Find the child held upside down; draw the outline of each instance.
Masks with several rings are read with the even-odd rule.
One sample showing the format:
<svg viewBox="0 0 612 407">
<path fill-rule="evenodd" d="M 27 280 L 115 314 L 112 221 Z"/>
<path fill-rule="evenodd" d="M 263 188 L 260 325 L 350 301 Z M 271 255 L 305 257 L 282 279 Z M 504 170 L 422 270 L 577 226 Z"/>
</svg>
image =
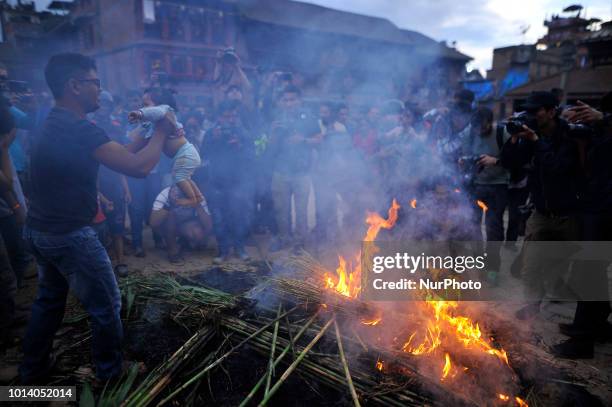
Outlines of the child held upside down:
<svg viewBox="0 0 612 407">
<path fill-rule="evenodd" d="M 200 166 L 201 160 L 196 148 L 186 140 L 181 124 L 176 121 L 173 105 L 175 106 L 174 98 L 167 90 L 151 91 L 151 100 L 157 106 L 146 107 L 133 111 L 128 114 L 128 120 L 133 123 L 136 122 L 141 122 L 141 127 L 146 131 L 145 138 L 149 138 L 152 134 L 152 124 L 162 119 L 167 116 L 170 120 L 176 124 L 177 129 L 176 136 L 166 139 L 163 149 L 164 154 L 172 159 L 172 182 L 178 186 L 186 198 L 182 205 L 196 207 L 203 199 L 201 192 L 195 183 L 191 181 L 191 177 L 196 169 Z"/>
</svg>

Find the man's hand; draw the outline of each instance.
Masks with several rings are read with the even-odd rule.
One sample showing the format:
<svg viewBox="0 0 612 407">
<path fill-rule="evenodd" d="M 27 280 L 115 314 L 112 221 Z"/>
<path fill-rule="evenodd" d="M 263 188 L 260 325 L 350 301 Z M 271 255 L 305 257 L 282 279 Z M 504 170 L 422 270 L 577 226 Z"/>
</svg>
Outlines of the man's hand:
<svg viewBox="0 0 612 407">
<path fill-rule="evenodd" d="M 130 123 L 134 123 L 138 121 L 142 120 L 142 116 L 143 116 L 141 111 L 132 111 L 128 113 L 128 120 Z"/>
<path fill-rule="evenodd" d="M 26 218 L 26 214 L 25 210 L 22 205 L 18 205 L 14 210 L 13 208 L 13 212 L 15 216 L 16 223 L 19 225 L 23 225 L 25 222 Z"/>
<path fill-rule="evenodd" d="M 534 142 L 538 140 L 538 137 L 536 133 L 526 125 L 522 125 L 523 131 L 520 132 L 512 136 L 514 139 L 514 137 L 518 138 L 522 138 L 529 141 L 533 141 Z"/>
<path fill-rule="evenodd" d="M 16 134 L 17 134 L 16 128 L 13 128 L 9 134 L 4 136 L 0 140 L 0 150 L 8 150 L 16 138 Z"/>
<path fill-rule="evenodd" d="M 485 167 L 489 167 L 497 165 L 498 161 L 499 160 L 495 157 L 488 155 L 481 155 L 477 163 L 480 166 Z"/>
<path fill-rule="evenodd" d="M 581 101 L 578 101 L 576 106 L 570 108 L 563 112 L 563 116 L 572 123 L 581 123 L 592 124 L 597 122 L 603 119 L 604 114 Z"/>
</svg>

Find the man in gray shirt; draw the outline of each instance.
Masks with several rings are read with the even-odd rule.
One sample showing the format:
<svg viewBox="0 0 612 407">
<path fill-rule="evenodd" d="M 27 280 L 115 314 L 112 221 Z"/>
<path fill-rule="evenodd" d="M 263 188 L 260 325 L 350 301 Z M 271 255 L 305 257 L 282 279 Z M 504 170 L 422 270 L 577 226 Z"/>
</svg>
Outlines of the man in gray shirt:
<svg viewBox="0 0 612 407">
<path fill-rule="evenodd" d="M 509 172 L 501 166 L 499 158 L 501 146 L 510 136 L 504 131 L 499 138 L 493 120 L 493 112 L 484 106 L 474 112 L 463 140 L 462 152 L 464 157 L 470 157 L 477 160 L 471 181 L 471 191 L 474 199 L 475 219 L 480 224 L 482 209 L 476 205 L 476 201 L 481 201 L 487 206 L 485 213 L 486 235 L 489 271 L 488 276 L 491 283 L 497 284 L 497 273 L 500 267 L 500 251 L 504 238 L 503 214 L 507 204 L 508 194 Z M 464 167 L 469 164 L 463 163 Z"/>
</svg>

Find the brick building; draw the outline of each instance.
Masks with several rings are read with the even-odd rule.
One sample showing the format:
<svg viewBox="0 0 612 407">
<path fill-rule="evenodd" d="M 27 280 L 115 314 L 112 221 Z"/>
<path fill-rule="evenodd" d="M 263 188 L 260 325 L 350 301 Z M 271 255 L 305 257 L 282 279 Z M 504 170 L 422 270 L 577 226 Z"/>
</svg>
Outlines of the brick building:
<svg viewBox="0 0 612 407">
<path fill-rule="evenodd" d="M 78 51 L 95 57 L 104 87 L 115 93 L 146 86 L 153 72 L 164 71 L 180 96 L 190 103 L 203 102 L 209 94 L 217 52 L 227 46 L 235 47 L 241 58 L 243 68 L 252 81 L 257 81 L 263 73 L 276 70 L 293 72 L 308 93 L 330 97 L 348 97 L 361 102 L 377 97 L 390 96 L 429 98 L 443 97 L 456 87 L 470 58 L 451 47 L 416 32 L 401 29 L 385 19 L 340 11 L 307 3 L 285 0 L 88 0 L 63 1 L 55 0 L 50 5 L 51 12 L 36 12 L 33 5 L 8 6 L 0 2 L 4 41 L 0 45 L 0 60 L 7 64 L 16 78 L 31 81 L 35 88 L 44 89 L 43 66 L 50 55 L 64 51 Z"/>
<path fill-rule="evenodd" d="M 430 88 L 446 89 L 455 87 L 470 58 L 447 46 L 418 33 L 400 29 L 387 20 L 334 10 L 316 5 L 284 0 L 209 0 L 205 1 L 139 0 L 76 0 L 71 7 L 70 17 L 78 33 L 74 48 L 96 58 L 102 80 L 107 88 L 115 92 L 145 86 L 152 72 L 165 71 L 182 97 L 194 103 L 209 91 L 217 51 L 227 46 L 235 47 L 250 78 L 255 78 L 264 70 L 290 70 L 302 78 L 307 88 L 322 90 L 332 95 L 350 91 L 362 83 L 374 84 L 379 88 L 393 87 L 395 91 L 410 93 L 411 84 L 426 84 Z M 370 90 L 361 87 L 356 93 L 367 95 Z"/>
</svg>

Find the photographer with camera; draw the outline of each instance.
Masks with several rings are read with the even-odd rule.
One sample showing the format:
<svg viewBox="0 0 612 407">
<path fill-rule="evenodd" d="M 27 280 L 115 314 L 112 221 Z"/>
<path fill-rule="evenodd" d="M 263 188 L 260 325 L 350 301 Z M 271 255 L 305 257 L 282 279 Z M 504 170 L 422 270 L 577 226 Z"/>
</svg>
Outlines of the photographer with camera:
<svg viewBox="0 0 612 407">
<path fill-rule="evenodd" d="M 243 91 L 243 99 L 246 106 L 252 106 L 251 95 L 251 84 L 241 67 L 241 62 L 239 57 L 234 48 L 229 47 L 217 52 L 213 76 L 214 88 L 213 101 L 216 108 L 225 98 L 228 88 L 232 86 L 236 86 Z"/>
<path fill-rule="evenodd" d="M 585 161 L 586 182 L 581 197 L 581 241 L 612 241 L 612 167 L 610 158 L 612 154 L 612 91 L 602 98 L 599 111 L 580 101 L 576 105 L 564 110 L 563 115 L 571 123 L 582 127 L 587 126 L 592 129 L 590 137 L 586 138 Z M 612 337 L 612 326 L 607 320 L 611 312 L 608 289 L 609 285 L 607 270 L 610 262 L 595 260 L 578 260 L 579 269 L 587 272 L 572 276 L 586 287 L 594 298 L 583 298 L 582 302 L 578 300 L 573 323 L 559 323 L 560 332 L 571 338 L 554 346 L 551 351 L 557 356 L 574 359 L 593 357 L 595 341 L 610 341 Z"/>
<path fill-rule="evenodd" d="M 232 248 L 240 259 L 245 260 L 249 257 L 245 249 L 245 241 L 247 237 L 252 219 L 255 188 L 252 177 L 255 155 L 253 140 L 241 124 L 238 114 L 239 104 L 234 101 L 224 101 L 219 105 L 216 125 L 206 133 L 200 150 L 208 163 L 207 170 L 207 184 L 204 188 L 213 221 L 213 225 L 218 247 L 218 255 L 214 258 L 214 263 L 221 263 L 227 260 Z"/>
<path fill-rule="evenodd" d="M 290 84 L 279 95 L 276 118 L 270 126 L 269 155 L 274 165 L 271 188 L 279 233 L 278 239 L 272 245 L 270 250 L 279 250 L 288 246 L 301 247 L 305 242 L 307 231 L 307 207 L 310 188 L 310 173 L 314 146 L 321 143 L 317 136 L 320 132 L 317 121 L 302 108 L 302 101 L 300 89 Z M 296 231 L 294 235 L 296 239 L 291 240 L 291 206 L 292 196 L 295 204 Z"/>
<path fill-rule="evenodd" d="M 465 176 L 469 177 L 470 188 L 474 202 L 478 200 L 482 201 L 487 205 L 488 209 L 485 213 L 486 235 L 489 271 L 487 277 L 492 284 L 497 284 L 498 274 L 501 264 L 500 252 L 504 236 L 503 215 L 508 202 L 508 188 L 509 174 L 507 170 L 501 166 L 499 157 L 501 148 L 510 137 L 507 132 L 499 131 L 493 120 L 493 113 L 489 108 L 480 107 L 474 113 L 470 121 L 469 131 L 462 140 L 462 151 L 464 159 L 460 159 L 460 166 L 466 171 Z M 482 215 L 481 209 L 474 204 L 475 223 L 480 226 Z"/>
<path fill-rule="evenodd" d="M 458 160 L 461 154 L 462 144 L 462 139 L 466 134 L 466 130 L 470 122 L 473 112 L 472 105 L 474 98 L 473 92 L 465 89 L 456 92 L 454 96 L 453 101 L 449 106 L 433 110 L 425 114 L 423 120 L 433 122 L 430 134 L 432 143 L 440 156 L 448 162 L 458 165 Z"/>
<path fill-rule="evenodd" d="M 560 118 L 555 95 L 549 92 L 538 91 L 531 94 L 524 105 L 524 112 L 507 121 L 506 129 L 512 137 L 503 146 L 501 159 L 503 165 L 508 168 L 528 165 L 529 171 L 528 183 L 535 210 L 527 220 L 522 269 L 521 273 L 528 291 L 529 304 L 517 312 L 516 316 L 520 319 L 532 318 L 539 313 L 541 302 L 545 294 L 547 283 L 554 283 L 560 275 L 569 268 L 568 262 L 561 260 L 554 264 L 549 261 L 543 261 L 539 252 L 528 242 L 533 241 L 570 241 L 579 239 L 577 219 L 579 208 L 578 196 L 584 179 L 575 131 L 566 121 Z"/>
</svg>

